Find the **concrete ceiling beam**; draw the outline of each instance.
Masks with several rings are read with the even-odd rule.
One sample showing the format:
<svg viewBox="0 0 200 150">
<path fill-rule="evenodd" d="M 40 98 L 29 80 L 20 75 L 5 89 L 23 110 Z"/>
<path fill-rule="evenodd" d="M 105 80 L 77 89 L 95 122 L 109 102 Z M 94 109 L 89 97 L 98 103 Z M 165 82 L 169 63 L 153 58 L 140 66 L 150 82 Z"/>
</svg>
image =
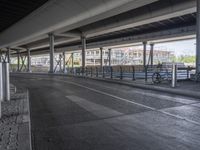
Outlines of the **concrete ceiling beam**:
<svg viewBox="0 0 200 150">
<path fill-rule="evenodd" d="M 108 19 L 102 22 L 102 25 L 99 25 L 100 23 L 95 27 L 95 25 L 91 26 L 84 30 L 84 28 L 83 27 L 83 32 L 88 36 L 86 37 L 91 37 L 109 33 L 135 27 L 143 25 L 161 21 L 170 19 L 176 17 L 177 17 L 196 12 L 196 0 L 184 0 L 178 3 L 172 3 L 178 0 L 173 1 L 169 0 L 164 1 L 166 2 L 162 1 L 156 3 L 161 5 L 156 5 L 155 3 L 145 7 L 144 6 L 144 10 L 133 10 L 133 12 L 131 15 L 129 14 L 119 16 L 113 19 Z M 163 4 L 163 5 L 160 4 L 164 3 Z M 127 16 L 130 15 L 129 17 Z"/>
<path fill-rule="evenodd" d="M 159 0 L 99 0 L 59 0 L 51 0 L 35 11 L 23 19 L 16 23 L 0 34 L 0 48 L 18 46 L 29 42 L 47 34 L 56 31 L 61 31 L 65 32 L 82 26 L 91 23 L 125 12 L 129 10 L 133 9 L 149 4 Z"/>
</svg>

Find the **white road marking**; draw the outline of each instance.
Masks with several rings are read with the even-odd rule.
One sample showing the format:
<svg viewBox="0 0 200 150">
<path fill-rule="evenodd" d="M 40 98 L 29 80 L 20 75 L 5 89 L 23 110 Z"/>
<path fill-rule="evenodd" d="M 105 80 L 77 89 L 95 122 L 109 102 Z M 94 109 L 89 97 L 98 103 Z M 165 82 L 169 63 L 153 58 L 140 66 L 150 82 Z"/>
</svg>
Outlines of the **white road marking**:
<svg viewBox="0 0 200 150">
<path fill-rule="evenodd" d="M 165 95 L 159 95 L 152 93 L 143 93 L 136 91 L 137 92 L 133 91 L 134 92 L 139 94 L 143 94 L 145 96 L 149 96 L 161 99 L 162 100 L 167 100 L 180 103 L 185 104 L 190 104 L 195 103 L 198 101 L 183 98 L 178 97 L 174 97 Z"/>
<path fill-rule="evenodd" d="M 137 105 L 151 110 L 157 110 L 155 108 L 148 106 L 138 103 L 134 102 L 130 100 L 119 97 L 105 92 L 91 88 L 80 84 L 68 81 L 66 81 L 58 80 L 60 81 L 71 84 L 84 88 L 94 92 L 108 96 L 113 98 L 118 99 L 122 101 L 123 101 Z"/>
<path fill-rule="evenodd" d="M 174 97 L 165 95 L 159 95 L 154 93 L 144 92 L 133 90 L 130 92 L 135 93 L 141 95 L 154 97 L 155 98 L 159 98 L 161 100 L 166 100 L 180 103 L 185 104 L 191 104 L 199 102 L 197 100 L 182 98 L 178 97 Z M 109 89 L 113 90 L 112 89 L 112 88 L 105 86 L 104 87 L 104 88 Z M 95 85 L 97 85 L 96 83 Z"/>
<path fill-rule="evenodd" d="M 108 118 L 106 117 L 120 116 L 124 114 L 112 109 L 99 104 L 94 103 L 80 97 L 73 95 L 70 96 L 66 96 L 66 98 L 67 98 L 81 107 L 95 115 L 99 117 Z"/>
</svg>

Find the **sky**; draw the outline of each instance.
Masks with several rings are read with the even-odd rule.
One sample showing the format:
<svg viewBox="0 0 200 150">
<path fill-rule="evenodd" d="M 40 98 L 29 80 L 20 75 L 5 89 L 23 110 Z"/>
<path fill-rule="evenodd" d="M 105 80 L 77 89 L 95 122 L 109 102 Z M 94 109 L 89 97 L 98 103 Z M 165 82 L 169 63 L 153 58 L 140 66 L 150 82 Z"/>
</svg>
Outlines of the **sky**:
<svg viewBox="0 0 200 150">
<path fill-rule="evenodd" d="M 196 52 L 196 40 L 194 39 L 190 40 L 180 41 L 175 42 L 165 43 L 157 44 L 155 45 L 155 49 L 161 49 L 165 50 L 174 51 L 174 52 L 176 56 L 185 55 L 189 55 L 194 56 Z"/>
</svg>

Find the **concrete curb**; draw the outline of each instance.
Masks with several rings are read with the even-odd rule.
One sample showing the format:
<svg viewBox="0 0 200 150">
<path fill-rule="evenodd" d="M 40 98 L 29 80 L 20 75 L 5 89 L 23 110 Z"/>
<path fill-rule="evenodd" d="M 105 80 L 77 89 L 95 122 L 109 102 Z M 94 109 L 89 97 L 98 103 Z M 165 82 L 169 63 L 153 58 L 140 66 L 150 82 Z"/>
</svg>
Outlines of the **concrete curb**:
<svg viewBox="0 0 200 150">
<path fill-rule="evenodd" d="M 170 94 L 174 94 L 182 96 L 193 97 L 191 98 L 196 98 L 200 99 L 200 94 L 199 92 L 195 92 L 190 90 L 185 90 L 185 91 L 178 89 L 174 88 L 160 87 L 153 85 L 142 84 L 134 83 L 130 83 L 122 81 L 117 80 L 115 79 L 95 78 L 82 76 L 78 76 L 63 74 L 57 74 L 41 73 L 11 73 L 14 75 L 20 74 L 24 74 L 41 75 L 58 76 L 65 76 L 77 78 L 85 78 L 93 80 L 107 82 L 116 84 L 123 85 L 136 88 L 148 90 L 152 90 L 155 91 L 162 92 Z"/>
<path fill-rule="evenodd" d="M 23 121 L 20 133 L 19 134 L 20 138 L 19 143 L 19 149 L 22 150 L 32 150 L 31 140 L 30 119 L 30 110 L 29 101 L 28 94 L 27 90 L 24 90 L 23 92 L 25 96 L 23 102 L 24 104 L 23 113 L 24 111 L 23 116 Z"/>
</svg>

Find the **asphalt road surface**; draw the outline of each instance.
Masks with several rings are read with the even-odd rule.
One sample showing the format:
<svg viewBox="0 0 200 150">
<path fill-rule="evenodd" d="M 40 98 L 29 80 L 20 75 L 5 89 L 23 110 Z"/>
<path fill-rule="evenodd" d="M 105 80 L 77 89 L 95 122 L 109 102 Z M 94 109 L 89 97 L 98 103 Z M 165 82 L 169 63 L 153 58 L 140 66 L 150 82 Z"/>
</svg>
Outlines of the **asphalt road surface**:
<svg viewBox="0 0 200 150">
<path fill-rule="evenodd" d="M 11 77 L 12 82 L 19 87 L 28 88 L 29 90 L 31 117 L 32 145 L 34 150 L 200 150 L 200 100 L 172 95 L 129 87 L 120 85 L 80 78 L 62 77 L 36 76 L 24 76 Z"/>
</svg>

